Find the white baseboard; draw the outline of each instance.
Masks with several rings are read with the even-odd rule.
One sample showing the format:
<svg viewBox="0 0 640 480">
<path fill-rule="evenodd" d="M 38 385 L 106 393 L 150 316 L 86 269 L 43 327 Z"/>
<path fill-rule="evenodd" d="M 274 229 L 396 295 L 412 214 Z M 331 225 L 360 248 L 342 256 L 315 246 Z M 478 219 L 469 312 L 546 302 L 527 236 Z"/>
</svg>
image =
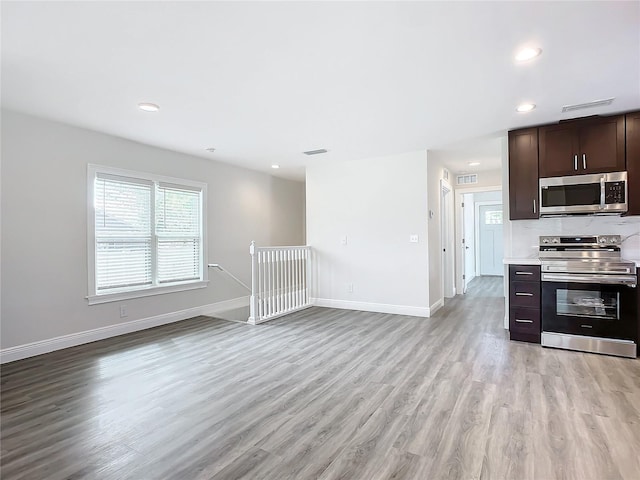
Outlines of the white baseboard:
<svg viewBox="0 0 640 480">
<path fill-rule="evenodd" d="M 227 310 L 249 306 L 249 297 L 246 296 L 182 310 L 99 328 L 82 332 L 75 333 L 0 350 L 0 364 L 22 359 L 70 347 L 88 343 L 171 323 L 202 315 L 212 315 Z"/>
<path fill-rule="evenodd" d="M 242 296 L 244 297 L 239 297 L 206 305 L 201 307 L 195 307 L 202 309 L 202 313 L 197 314 L 207 316 L 216 314 L 227 310 L 231 310 L 246 307 L 248 307 L 250 298 L 249 296 Z"/>
<path fill-rule="evenodd" d="M 316 298 L 311 298 L 312 305 L 323 307 L 342 309 L 386 313 L 423 317 L 430 317 L 430 309 L 427 307 L 422 307 L 364 302 Z"/>
<path fill-rule="evenodd" d="M 435 314 L 438 310 L 444 306 L 444 300 L 445 299 L 441 298 L 440 299 L 430 306 L 429 308 L 431 315 Z"/>
</svg>

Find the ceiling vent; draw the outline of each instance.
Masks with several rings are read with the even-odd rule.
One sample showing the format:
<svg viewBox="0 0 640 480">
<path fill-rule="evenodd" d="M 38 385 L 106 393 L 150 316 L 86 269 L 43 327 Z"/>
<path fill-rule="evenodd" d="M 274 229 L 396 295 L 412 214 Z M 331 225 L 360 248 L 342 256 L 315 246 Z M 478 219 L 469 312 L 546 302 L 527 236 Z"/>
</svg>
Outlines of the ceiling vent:
<svg viewBox="0 0 640 480">
<path fill-rule="evenodd" d="M 562 107 L 562 112 L 570 112 L 574 111 L 588 108 L 604 106 L 611 105 L 614 100 L 613 96 L 612 98 L 604 99 L 580 104 L 568 105 Z"/>
<path fill-rule="evenodd" d="M 458 175 L 457 178 L 457 185 L 463 185 L 474 184 L 478 183 L 478 181 L 477 174 L 470 174 L 468 175 Z"/>
<path fill-rule="evenodd" d="M 314 155 L 326 153 L 329 151 L 325 149 L 318 149 L 316 150 L 304 151 L 303 153 L 306 155 Z"/>
</svg>

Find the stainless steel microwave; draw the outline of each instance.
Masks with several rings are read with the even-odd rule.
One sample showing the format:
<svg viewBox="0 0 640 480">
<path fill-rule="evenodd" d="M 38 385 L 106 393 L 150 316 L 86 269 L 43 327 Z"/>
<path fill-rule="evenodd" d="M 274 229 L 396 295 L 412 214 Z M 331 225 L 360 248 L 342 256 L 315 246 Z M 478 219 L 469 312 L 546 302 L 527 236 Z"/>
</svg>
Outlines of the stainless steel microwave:
<svg viewBox="0 0 640 480">
<path fill-rule="evenodd" d="M 619 214 L 628 211 L 627 171 L 620 172 L 560 177 L 543 178 L 539 179 L 539 192 L 540 216 L 579 214 Z"/>
</svg>

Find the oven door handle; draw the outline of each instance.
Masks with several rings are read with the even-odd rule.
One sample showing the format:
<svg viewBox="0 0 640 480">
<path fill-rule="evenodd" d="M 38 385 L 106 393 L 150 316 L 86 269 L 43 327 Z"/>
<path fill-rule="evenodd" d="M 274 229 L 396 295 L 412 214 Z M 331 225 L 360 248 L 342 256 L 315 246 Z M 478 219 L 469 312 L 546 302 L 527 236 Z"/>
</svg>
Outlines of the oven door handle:
<svg viewBox="0 0 640 480">
<path fill-rule="evenodd" d="M 637 287 L 637 278 L 632 275 L 603 275 L 591 274 L 587 275 L 573 274 L 542 273 L 542 281 L 552 282 L 597 283 L 603 284 L 626 285 L 633 288 Z"/>
</svg>

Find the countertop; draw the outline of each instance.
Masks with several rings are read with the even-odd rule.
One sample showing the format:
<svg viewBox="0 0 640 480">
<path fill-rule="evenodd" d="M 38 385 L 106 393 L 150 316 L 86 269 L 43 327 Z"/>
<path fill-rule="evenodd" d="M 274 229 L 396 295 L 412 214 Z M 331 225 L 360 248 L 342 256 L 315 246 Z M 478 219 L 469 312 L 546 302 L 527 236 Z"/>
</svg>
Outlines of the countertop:
<svg viewBox="0 0 640 480">
<path fill-rule="evenodd" d="M 539 258 L 504 258 L 503 263 L 508 265 L 512 264 L 529 265 L 540 265 L 541 263 Z"/>
<path fill-rule="evenodd" d="M 540 265 L 541 263 L 540 258 L 504 258 L 503 263 L 507 265 L 515 264 L 526 265 Z M 622 260 L 633 262 L 635 263 L 637 267 L 640 267 L 640 259 L 624 259 Z"/>
</svg>

